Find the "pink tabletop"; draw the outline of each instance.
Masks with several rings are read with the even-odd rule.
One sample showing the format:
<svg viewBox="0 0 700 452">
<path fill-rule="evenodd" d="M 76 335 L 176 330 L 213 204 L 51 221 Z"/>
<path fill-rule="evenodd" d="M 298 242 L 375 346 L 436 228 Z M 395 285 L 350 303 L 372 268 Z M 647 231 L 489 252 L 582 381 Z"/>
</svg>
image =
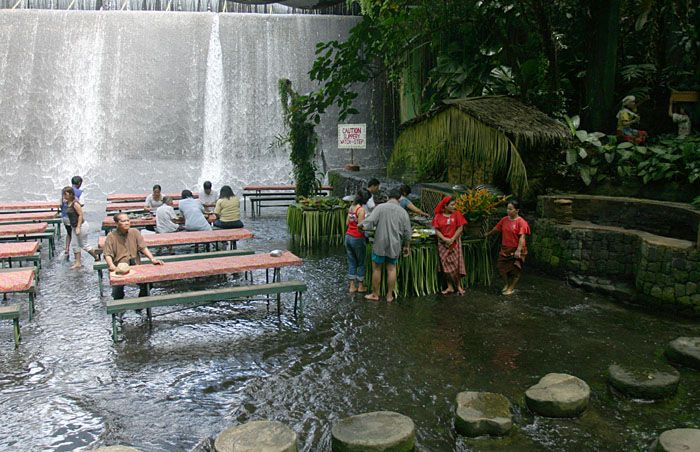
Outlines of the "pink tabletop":
<svg viewBox="0 0 700 452">
<path fill-rule="evenodd" d="M 249 185 L 244 187 L 243 186 L 243 190 L 248 191 L 294 191 L 297 187 L 294 185 Z M 332 186 L 326 186 L 321 187 L 322 190 L 332 190 Z"/>
<path fill-rule="evenodd" d="M 58 212 L 27 212 L 23 213 L 0 214 L 0 222 L 8 221 L 41 220 L 48 220 L 58 218 Z"/>
<path fill-rule="evenodd" d="M 41 223 L 17 224 L 4 225 L 0 225 L 0 236 L 11 236 L 29 234 L 39 233 L 43 232 L 48 228 L 48 224 L 43 222 Z"/>
<path fill-rule="evenodd" d="M 225 274 L 255 270 L 260 269 L 277 268 L 302 265 L 302 259 L 287 251 L 281 257 L 273 257 L 266 253 L 262 254 L 222 257 L 190 261 L 168 262 L 161 265 L 153 265 L 149 264 L 132 266 L 130 272 L 125 275 L 117 275 L 110 272 L 110 285 L 125 285 L 166 281 Z"/>
<path fill-rule="evenodd" d="M 130 224 L 132 227 L 143 226 L 156 226 L 156 218 L 152 216 L 148 217 L 130 219 Z M 107 226 L 116 227 L 116 223 L 113 216 L 108 216 L 103 219 L 102 226 Z"/>
<path fill-rule="evenodd" d="M 9 272 L 0 273 L 0 293 L 8 293 L 28 290 L 34 286 L 34 270 L 30 269 L 20 270 Z"/>
<path fill-rule="evenodd" d="M 35 241 L 29 241 L 27 242 L 5 243 L 0 243 L 0 258 L 4 258 L 26 256 L 32 256 L 38 251 L 39 247 L 39 243 Z"/>
<path fill-rule="evenodd" d="M 0 203 L 0 210 L 11 210 L 34 209 L 59 209 L 60 207 L 59 202 L 36 201 L 31 202 L 20 202 L 4 203 Z"/>
<path fill-rule="evenodd" d="M 241 228 L 237 229 L 226 229 L 206 231 L 179 232 L 159 234 L 144 234 L 143 236 L 146 246 L 159 246 L 189 244 L 208 243 L 222 241 L 240 240 L 252 238 L 254 234 L 246 229 Z M 103 249 L 106 238 L 105 235 L 98 238 L 98 247 Z"/>
<path fill-rule="evenodd" d="M 134 202 L 141 201 L 145 202 L 146 199 L 149 194 L 135 194 L 111 194 L 107 196 L 107 202 Z M 166 193 L 161 196 L 169 196 L 175 200 L 181 199 L 181 193 Z M 198 197 L 198 193 L 193 193 L 193 195 L 196 199 Z"/>
<path fill-rule="evenodd" d="M 106 211 L 132 210 L 143 210 L 145 206 L 145 202 L 122 202 L 120 203 L 113 203 L 107 204 Z M 174 201 L 173 205 L 174 209 L 178 207 L 178 201 Z"/>
</svg>

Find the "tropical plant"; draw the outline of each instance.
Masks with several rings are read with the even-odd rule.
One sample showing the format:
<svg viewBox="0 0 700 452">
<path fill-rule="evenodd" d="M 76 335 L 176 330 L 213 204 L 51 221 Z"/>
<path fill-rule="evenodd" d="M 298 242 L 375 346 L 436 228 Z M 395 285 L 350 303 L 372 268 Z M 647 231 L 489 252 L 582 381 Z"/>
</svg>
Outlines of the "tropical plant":
<svg viewBox="0 0 700 452">
<path fill-rule="evenodd" d="M 469 222 L 477 222 L 487 218 L 494 212 L 497 207 L 505 204 L 511 195 L 501 196 L 494 194 L 486 188 L 479 189 L 469 189 L 466 193 L 456 196 L 455 209 L 464 215 Z"/>
<path fill-rule="evenodd" d="M 342 245 L 345 233 L 345 222 L 347 215 L 347 209 L 342 201 L 332 207 L 320 209 L 312 209 L 302 208 L 302 205 L 296 204 L 289 206 L 287 213 L 287 223 L 292 242 L 303 248 L 314 248 L 328 246 L 337 246 Z"/>
<path fill-rule="evenodd" d="M 284 123 L 288 130 L 286 136 L 280 136 L 277 140 L 277 145 L 282 146 L 289 143 L 291 150 L 290 155 L 296 187 L 296 197 L 309 196 L 317 189 L 316 174 L 316 166 L 314 161 L 318 139 L 314 125 L 307 120 L 304 107 L 305 98 L 297 94 L 292 88 L 291 81 L 286 79 L 280 79 L 278 83 L 279 93 L 282 106 Z"/>
</svg>

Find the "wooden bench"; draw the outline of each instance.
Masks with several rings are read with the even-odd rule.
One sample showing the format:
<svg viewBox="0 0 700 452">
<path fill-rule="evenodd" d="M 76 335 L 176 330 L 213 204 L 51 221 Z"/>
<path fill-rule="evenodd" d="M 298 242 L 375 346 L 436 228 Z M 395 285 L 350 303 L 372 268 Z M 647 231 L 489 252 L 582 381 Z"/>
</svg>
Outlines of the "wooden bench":
<svg viewBox="0 0 700 452">
<path fill-rule="evenodd" d="M 177 262 L 181 261 L 205 259 L 217 257 L 247 255 L 254 254 L 254 252 L 249 250 L 227 250 L 225 251 L 220 251 L 200 253 L 165 256 L 157 256 L 158 259 L 164 262 Z M 95 262 L 92 269 L 98 272 L 98 277 L 100 296 L 103 296 L 103 273 L 108 267 L 105 261 L 100 262 Z M 141 260 L 142 265 L 151 263 L 150 259 L 145 258 Z"/>
<path fill-rule="evenodd" d="M 4 268 L 0 270 L 0 291 L 5 299 L 8 293 L 28 293 L 29 315 L 29 320 L 31 321 L 35 312 L 34 303 L 37 281 L 38 283 L 38 272 L 36 268 Z"/>
<path fill-rule="evenodd" d="M 261 195 L 257 195 L 249 198 L 253 219 L 256 214 L 260 216 L 262 207 L 279 207 L 286 206 L 290 204 L 296 200 L 296 195 L 283 195 L 273 196 Z M 274 204 L 268 204 L 268 202 L 274 202 Z M 257 209 L 255 208 L 257 203 Z"/>
<path fill-rule="evenodd" d="M 21 340 L 19 320 L 21 313 L 21 308 L 19 304 L 10 304 L 12 305 L 0 306 L 0 319 L 5 320 L 13 320 L 13 328 L 15 347 L 16 349 L 18 347 Z"/>
<path fill-rule="evenodd" d="M 152 307 L 171 306 L 186 304 L 193 304 L 201 305 L 259 295 L 277 295 L 277 304 L 278 314 L 280 313 L 281 293 L 295 293 L 294 312 L 296 313 L 298 302 L 302 310 L 301 294 L 308 289 L 303 281 L 287 281 L 264 284 L 233 287 L 144 297 L 108 301 L 106 305 L 107 313 L 112 315 L 112 338 L 116 342 L 118 338 L 117 333 L 117 325 L 118 315 L 126 311 L 145 309 L 147 313 L 147 319 L 150 327 L 152 323 Z"/>
<path fill-rule="evenodd" d="M 45 232 L 41 233 L 26 234 L 22 235 L 14 236 L 0 236 L 0 242 L 34 241 L 35 240 L 44 241 L 44 240 L 48 241 L 48 248 L 49 258 L 53 258 L 55 254 L 55 234 L 52 228 L 48 228 Z"/>
</svg>

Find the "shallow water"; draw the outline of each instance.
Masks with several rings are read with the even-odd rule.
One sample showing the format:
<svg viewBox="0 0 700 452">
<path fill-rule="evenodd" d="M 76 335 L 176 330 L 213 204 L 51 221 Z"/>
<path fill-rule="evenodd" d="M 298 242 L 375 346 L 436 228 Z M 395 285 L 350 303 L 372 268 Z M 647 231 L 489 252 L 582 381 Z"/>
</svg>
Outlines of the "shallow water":
<svg viewBox="0 0 700 452">
<path fill-rule="evenodd" d="M 301 450 L 329 450 L 331 424 L 346 416 L 374 410 L 393 410 L 409 415 L 416 423 L 419 449 L 434 451 L 501 450 L 555 450 L 560 451 L 643 450 L 663 429 L 700 426 L 700 373 L 681 368 L 679 395 L 667 402 L 648 403 L 620 398 L 605 387 L 605 369 L 613 362 L 661 363 L 664 344 L 681 335 L 700 335 L 700 324 L 646 314 L 617 304 L 605 298 L 567 287 L 563 282 L 528 271 L 518 294 L 506 299 L 497 294 L 498 287 L 469 290 L 466 297 L 405 299 L 393 304 L 367 302 L 345 293 L 345 258 L 342 250 L 301 255 L 305 260 L 303 267 L 283 270 L 283 278 L 299 278 L 308 282 L 303 319 L 294 317 L 288 297 L 281 317 L 263 301 L 227 303 L 176 312 L 170 308 L 157 309 L 153 329 L 149 330 L 134 312 L 125 317 L 124 342 L 112 344 L 109 319 L 87 256 L 82 271 L 69 271 L 69 263 L 59 257 L 44 263 L 33 322 L 22 321 L 23 345 L 13 350 L 11 322 L 0 322 L 0 450 L 70 450 L 122 443 L 149 451 L 205 449 L 209 439 L 230 425 L 256 419 L 276 419 L 298 431 Z M 515 404 L 515 433 L 504 439 L 463 439 L 452 428 L 455 395 L 464 389 L 501 392 Z M 524 391 L 548 372 L 572 373 L 588 382 L 593 391 L 590 409 L 578 420 L 558 420 L 535 417 L 522 407 Z M 268 209 L 258 220 L 243 219 L 257 237 L 238 246 L 262 251 L 287 247 L 283 209 Z M 96 205 L 87 217 L 94 226 L 100 222 L 102 206 Z M 193 284 L 179 283 L 156 289 L 160 292 L 185 290 Z M 232 280 L 212 279 L 196 284 L 200 287 L 230 284 Z"/>
</svg>

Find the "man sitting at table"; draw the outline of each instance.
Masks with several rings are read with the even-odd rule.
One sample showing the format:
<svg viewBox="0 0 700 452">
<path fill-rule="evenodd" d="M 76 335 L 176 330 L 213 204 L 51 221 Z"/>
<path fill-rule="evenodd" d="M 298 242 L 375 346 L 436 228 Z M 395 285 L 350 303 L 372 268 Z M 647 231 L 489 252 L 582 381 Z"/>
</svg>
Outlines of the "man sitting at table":
<svg viewBox="0 0 700 452">
<path fill-rule="evenodd" d="M 157 208 L 156 213 L 156 227 L 155 229 L 157 233 L 168 233 L 181 231 L 185 228 L 175 222 L 177 215 L 173 207 L 173 198 L 169 196 L 165 196 L 163 199 L 164 204 Z"/>
<path fill-rule="evenodd" d="M 179 203 L 179 208 L 180 212 L 184 218 L 185 222 L 184 226 L 186 231 L 211 231 L 211 227 L 204 212 L 204 208 L 200 201 L 193 198 L 193 193 L 189 190 L 183 190 L 181 193 L 181 199 Z"/>
<path fill-rule="evenodd" d="M 140 252 L 149 258 L 154 265 L 162 265 L 163 262 L 155 258 L 145 244 L 140 232 L 136 229 L 130 229 L 130 221 L 127 213 L 119 213 L 114 216 L 114 220 L 117 225 L 116 229 L 107 235 L 104 247 L 104 257 L 110 272 L 116 271 L 118 263 L 126 263 L 130 265 L 140 265 Z M 124 285 L 112 286 L 112 297 L 116 300 L 124 298 Z M 148 292 L 146 284 L 140 284 L 139 297 L 147 296 Z"/>
<path fill-rule="evenodd" d="M 209 181 L 205 181 L 203 185 L 203 192 L 199 194 L 199 199 L 201 203 L 204 207 L 207 212 L 213 210 L 219 197 L 219 195 L 216 191 L 212 190 L 212 183 Z"/>
</svg>

